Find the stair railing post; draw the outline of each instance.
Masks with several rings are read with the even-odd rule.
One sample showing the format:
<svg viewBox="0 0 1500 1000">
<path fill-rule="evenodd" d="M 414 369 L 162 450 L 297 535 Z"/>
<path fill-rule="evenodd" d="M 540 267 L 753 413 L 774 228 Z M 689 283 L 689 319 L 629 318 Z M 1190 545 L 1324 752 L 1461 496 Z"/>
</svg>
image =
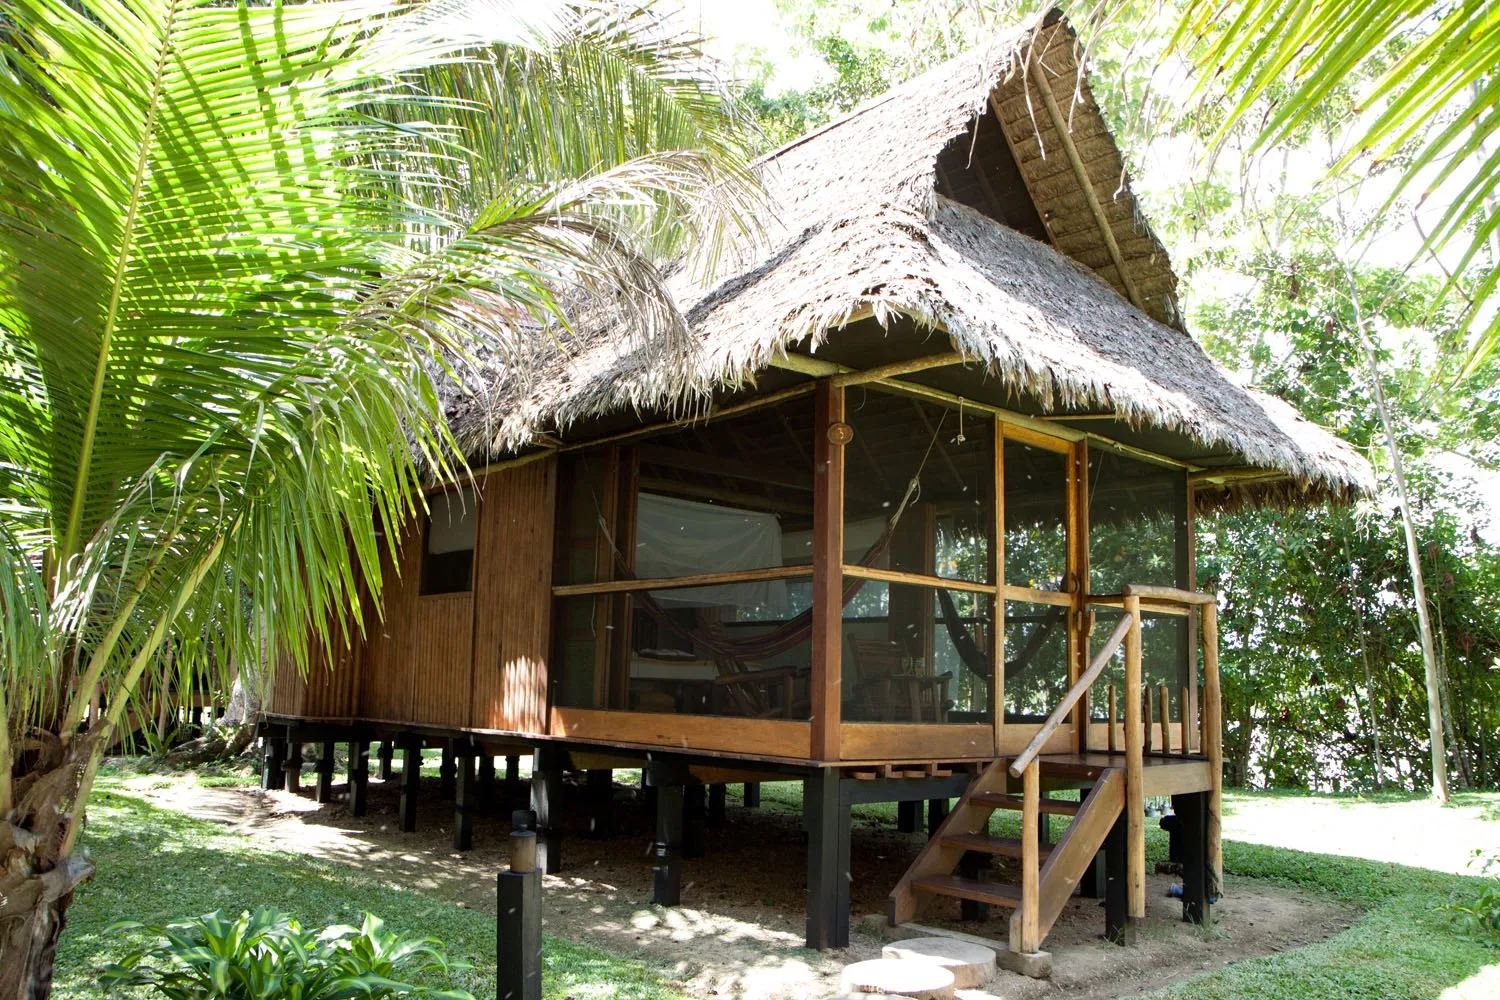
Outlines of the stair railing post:
<svg viewBox="0 0 1500 1000">
<path fill-rule="evenodd" d="M 1011 950 L 1023 954 L 1034 954 L 1040 950 L 1039 920 L 1039 834 L 1040 794 L 1039 761 L 1033 759 L 1026 768 L 1023 775 L 1021 830 L 1022 851 L 1021 866 L 1021 902 L 1017 920 L 1012 921 Z"/>
<path fill-rule="evenodd" d="M 1209 761 L 1211 783 L 1208 807 L 1207 827 L 1210 879 L 1209 896 L 1218 896 L 1222 890 L 1222 850 L 1220 825 L 1222 813 L 1222 714 L 1218 654 L 1217 603 L 1211 602 L 1201 606 L 1204 677 L 1203 722 L 1206 755 Z"/>
<path fill-rule="evenodd" d="M 1132 622 L 1125 640 L 1125 705 L 1126 793 L 1124 810 L 1127 819 L 1126 856 L 1128 911 L 1132 918 L 1145 917 L 1145 848 L 1144 825 L 1143 762 L 1144 754 L 1142 668 L 1142 641 L 1139 597 L 1127 594 L 1124 598 L 1124 612 Z"/>
</svg>

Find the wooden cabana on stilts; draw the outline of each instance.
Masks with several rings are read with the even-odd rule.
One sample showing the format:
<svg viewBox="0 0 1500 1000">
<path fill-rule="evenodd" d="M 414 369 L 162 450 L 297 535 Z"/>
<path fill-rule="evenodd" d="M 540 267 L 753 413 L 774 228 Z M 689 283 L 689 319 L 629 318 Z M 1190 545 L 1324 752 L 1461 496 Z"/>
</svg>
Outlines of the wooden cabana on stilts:
<svg viewBox="0 0 1500 1000">
<path fill-rule="evenodd" d="M 523 383 L 499 361 L 463 370 L 448 410 L 477 473 L 472 483 L 434 489 L 382 568 L 388 584 L 365 639 L 317 658 L 331 669 L 278 672 L 266 715 L 269 782 L 295 742 L 354 743 L 352 792 L 360 809 L 370 741 L 406 752 L 402 825 L 413 823 L 417 750 L 441 745 L 458 808 L 454 839 L 464 846 L 475 787 L 474 756 L 535 754 L 531 798 L 548 868 L 558 866 L 556 799 L 563 770 L 582 770 L 607 794 L 609 768 L 644 765 L 659 808 L 655 900 L 677 902 L 683 810 L 706 786 L 791 778 L 806 782 L 808 945 L 847 943 L 850 805 L 896 800 L 909 830 L 919 802 L 931 801 L 932 839 L 890 895 L 890 920 L 907 921 L 925 896 L 1010 908 L 1012 951 L 1036 953 L 1065 901 L 1103 857 L 1108 932 L 1123 935 L 1145 910 L 1144 799 L 1172 795 L 1181 822 L 1187 917 L 1203 919 L 1218 875 L 1220 709 L 1214 598 L 1196 591 L 1192 511 L 1237 502 L 1314 503 L 1367 490 L 1372 474 L 1356 452 L 1276 400 L 1230 381 L 1182 328 L 1168 258 L 1137 211 L 1117 148 L 1090 93 L 1067 22 L 1056 11 L 904 85 L 763 159 L 758 167 L 774 209 L 759 240 L 746 240 L 726 277 L 674 279 L 692 349 L 665 361 L 605 328 L 576 332 L 540 378 Z M 987 853 L 1020 859 L 1015 884 L 981 879 L 974 861 Z M 988 836 L 988 818 L 998 808 L 1023 812 L 1020 840 Z M 1038 842 L 1041 814 L 1073 817 L 1056 844 Z M 319 766 L 319 795 L 330 787 L 331 748 Z M 1082 789 L 1078 803 L 1048 798 L 1063 787 Z"/>
</svg>

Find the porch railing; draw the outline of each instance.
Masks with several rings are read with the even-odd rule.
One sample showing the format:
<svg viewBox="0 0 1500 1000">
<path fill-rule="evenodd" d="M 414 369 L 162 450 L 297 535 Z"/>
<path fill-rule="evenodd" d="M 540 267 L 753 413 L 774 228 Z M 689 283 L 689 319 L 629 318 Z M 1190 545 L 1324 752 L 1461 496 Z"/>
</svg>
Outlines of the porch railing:
<svg viewBox="0 0 1500 1000">
<path fill-rule="evenodd" d="M 1022 843 L 1021 929 L 1016 943 L 1024 951 L 1036 951 L 1040 945 L 1036 917 L 1040 888 L 1040 852 L 1039 837 L 1040 787 L 1039 758 L 1047 743 L 1086 695 L 1123 644 L 1125 654 L 1124 711 L 1127 900 L 1130 917 L 1145 917 L 1144 759 L 1148 746 L 1150 692 L 1142 682 L 1142 607 L 1197 609 L 1202 635 L 1204 680 L 1200 745 L 1210 767 L 1209 855 L 1212 893 L 1218 891 L 1222 869 L 1220 833 L 1222 730 L 1218 660 L 1216 599 L 1211 595 L 1165 587 L 1127 584 L 1119 597 L 1124 617 L 1025 749 L 1008 765 L 1010 775 L 1023 781 L 1021 829 Z M 1158 689 L 1164 750 L 1170 751 L 1170 724 L 1168 688 Z M 1112 684 L 1109 689 L 1108 751 L 1115 752 L 1116 693 Z M 1186 754 L 1190 745 L 1189 700 L 1185 695 L 1181 703 L 1181 750 Z M 1085 753 L 1090 749 L 1088 720 L 1084 718 L 1079 746 Z"/>
</svg>

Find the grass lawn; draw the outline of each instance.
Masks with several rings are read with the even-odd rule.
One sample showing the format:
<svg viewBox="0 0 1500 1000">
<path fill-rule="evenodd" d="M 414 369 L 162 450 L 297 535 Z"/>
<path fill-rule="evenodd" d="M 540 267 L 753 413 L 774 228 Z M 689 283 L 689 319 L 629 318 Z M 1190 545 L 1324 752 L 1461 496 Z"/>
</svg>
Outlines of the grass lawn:
<svg viewBox="0 0 1500 1000">
<path fill-rule="evenodd" d="M 492 917 L 412 891 L 390 887 L 350 867 L 257 848 L 249 838 L 149 805 L 121 792 L 123 776 L 106 772 L 91 807 L 86 843 L 99 864 L 99 877 L 80 891 L 59 956 L 59 997 L 96 997 L 96 970 L 119 954 L 125 943 L 102 932 L 121 915 L 154 923 L 222 908 L 234 912 L 266 903 L 292 910 L 307 925 L 356 921 L 364 910 L 375 912 L 401 934 L 437 937 L 474 968 L 458 983 L 481 997 L 493 995 L 495 921 Z M 1225 841 L 1225 868 L 1229 875 L 1305 890 L 1357 906 L 1365 913 L 1350 929 L 1315 945 L 1234 965 L 1149 994 L 1175 998 L 1430 998 L 1500 961 L 1500 950 L 1463 937 L 1437 906 L 1459 897 L 1472 897 L 1483 883 L 1478 878 L 1344 856 L 1315 854 L 1287 848 Z M 546 949 L 546 995 L 550 998 L 668 998 L 680 995 L 640 963 L 549 937 Z M 1227 797 L 1226 811 L 1285 807 L 1294 820 L 1310 798 L 1352 810 L 1402 807 L 1398 796 L 1367 801 L 1352 798 L 1234 794 Z M 800 812 L 800 785 L 783 782 L 762 785 L 763 808 Z M 1459 803 L 1467 813 L 1500 827 L 1500 795 L 1468 796 Z M 894 824 L 895 805 L 856 806 L 856 824 Z M 1166 836 L 1148 822 L 1148 861 L 1165 858 Z M 1002 814 L 994 832 L 1015 837 L 1017 816 Z M 234 774 L 198 775 L 203 784 L 237 781 Z"/>
<path fill-rule="evenodd" d="M 496 920 L 490 915 L 386 885 L 350 867 L 257 848 L 250 838 L 227 832 L 213 824 L 154 807 L 119 791 L 120 778 L 103 773 L 90 804 L 85 844 L 97 863 L 99 875 L 78 892 L 58 954 L 56 998 L 98 998 L 97 974 L 103 965 L 118 958 L 130 942 L 105 932 L 109 924 L 123 916 L 155 924 L 220 909 L 235 913 L 261 905 L 273 905 L 294 913 L 305 927 L 357 922 L 365 910 L 381 916 L 391 930 L 410 937 L 436 937 L 444 942 L 451 958 L 465 960 L 473 967 L 454 983 L 481 997 L 494 997 Z M 671 1000 L 681 997 L 640 963 L 550 937 L 545 941 L 544 991 L 548 1000 L 628 1000 Z"/>
</svg>

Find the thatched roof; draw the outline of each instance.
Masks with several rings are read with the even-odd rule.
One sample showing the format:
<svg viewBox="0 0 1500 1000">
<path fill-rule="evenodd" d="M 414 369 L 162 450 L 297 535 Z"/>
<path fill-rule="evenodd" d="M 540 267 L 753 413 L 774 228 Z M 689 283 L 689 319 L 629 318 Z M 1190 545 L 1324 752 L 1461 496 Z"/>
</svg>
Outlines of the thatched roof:
<svg viewBox="0 0 1500 1000">
<path fill-rule="evenodd" d="M 565 356 L 555 353 L 537 378 L 525 384 L 497 365 L 465 372 L 469 394 L 449 407 L 460 442 L 474 456 L 492 460 L 613 412 L 671 410 L 727 386 L 745 385 L 790 350 L 815 351 L 854 321 L 872 318 L 889 328 L 914 324 L 947 332 L 955 348 L 999 385 L 1034 400 L 1041 412 L 1106 411 L 1136 426 L 1182 436 L 1238 465 L 1280 475 L 1280 486 L 1326 497 L 1370 488 L 1370 468 L 1354 450 L 1278 401 L 1234 384 L 1180 328 L 1173 275 L 1163 248 L 1138 214 L 1118 150 L 1077 66 L 1074 34 L 1056 11 L 909 82 L 763 159 L 758 168 L 777 214 L 762 237 L 739 248 L 731 273 L 705 285 L 679 274 L 672 287 L 692 330 L 692 353 L 664 366 L 609 329 L 571 336 Z M 1053 93 L 1051 114 L 1037 84 L 1043 79 Z M 1073 151 L 1053 122 L 1060 111 Z"/>
</svg>

